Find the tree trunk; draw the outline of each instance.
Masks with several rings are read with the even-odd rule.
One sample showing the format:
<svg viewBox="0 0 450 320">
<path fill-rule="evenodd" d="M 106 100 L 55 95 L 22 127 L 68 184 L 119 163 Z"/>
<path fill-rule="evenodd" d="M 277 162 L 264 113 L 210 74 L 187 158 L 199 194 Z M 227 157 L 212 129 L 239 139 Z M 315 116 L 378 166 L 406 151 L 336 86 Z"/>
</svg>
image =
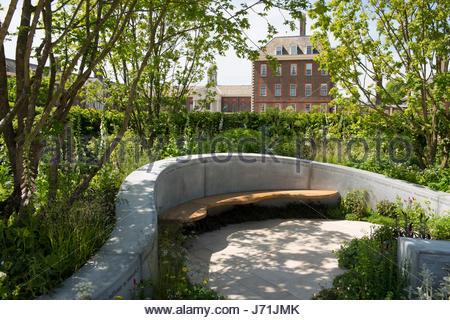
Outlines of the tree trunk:
<svg viewBox="0 0 450 320">
<path fill-rule="evenodd" d="M 15 132 L 11 121 L 7 119 L 2 131 L 3 136 L 8 153 L 8 157 L 13 177 L 13 190 L 7 199 L 0 204 L 0 215 L 6 221 L 13 213 L 18 211 L 20 199 L 20 174 L 17 174 L 17 154 L 15 138 Z M 8 82 L 6 70 L 6 62 L 3 44 L 0 44 L 0 119 L 3 119 L 10 110 L 8 98 Z"/>
</svg>

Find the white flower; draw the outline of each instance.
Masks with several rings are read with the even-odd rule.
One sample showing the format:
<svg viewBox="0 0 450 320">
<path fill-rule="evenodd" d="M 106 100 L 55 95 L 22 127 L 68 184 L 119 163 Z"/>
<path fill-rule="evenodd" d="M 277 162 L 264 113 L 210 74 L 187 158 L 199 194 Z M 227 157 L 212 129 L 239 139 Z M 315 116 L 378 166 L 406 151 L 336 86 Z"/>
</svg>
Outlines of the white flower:
<svg viewBox="0 0 450 320">
<path fill-rule="evenodd" d="M 75 285 L 73 290 L 76 291 L 77 295 L 77 299 L 84 300 L 91 299 L 91 296 L 94 290 L 93 284 L 90 282 L 82 282 Z"/>
</svg>

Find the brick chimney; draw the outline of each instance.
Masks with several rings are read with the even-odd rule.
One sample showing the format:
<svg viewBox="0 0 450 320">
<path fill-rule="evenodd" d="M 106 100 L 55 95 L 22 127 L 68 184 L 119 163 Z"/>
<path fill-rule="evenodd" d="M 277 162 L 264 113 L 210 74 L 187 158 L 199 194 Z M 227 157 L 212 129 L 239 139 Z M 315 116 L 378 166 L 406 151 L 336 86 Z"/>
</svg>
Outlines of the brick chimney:
<svg viewBox="0 0 450 320">
<path fill-rule="evenodd" d="M 301 14 L 300 23 L 300 36 L 306 36 L 306 17 L 304 13 Z"/>
</svg>

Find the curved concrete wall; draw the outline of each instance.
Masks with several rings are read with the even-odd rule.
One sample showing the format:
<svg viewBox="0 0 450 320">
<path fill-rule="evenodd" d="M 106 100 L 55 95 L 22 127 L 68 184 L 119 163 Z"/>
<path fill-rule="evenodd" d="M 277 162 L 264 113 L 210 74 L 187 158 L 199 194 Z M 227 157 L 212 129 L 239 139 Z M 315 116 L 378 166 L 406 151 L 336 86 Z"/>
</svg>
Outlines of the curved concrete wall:
<svg viewBox="0 0 450 320">
<path fill-rule="evenodd" d="M 62 286 L 44 298 L 61 299 L 110 299 L 116 296 L 131 297 L 135 286 L 142 280 L 156 279 L 157 271 L 157 215 L 188 200 L 212 195 L 235 192 L 277 189 L 329 189 L 338 190 L 343 194 L 354 189 L 365 189 L 369 192 L 371 205 L 384 199 L 393 200 L 398 196 L 406 200 L 410 197 L 414 197 L 419 201 L 429 201 L 432 209 L 442 214 L 446 211 L 450 211 L 450 194 L 432 191 L 426 188 L 365 171 L 347 167 L 301 160 L 285 157 L 274 157 L 255 154 L 231 155 L 222 154 L 175 158 L 158 161 L 140 168 L 128 176 L 121 187 L 116 207 L 117 223 L 110 239 L 85 266 L 64 282 Z"/>
</svg>

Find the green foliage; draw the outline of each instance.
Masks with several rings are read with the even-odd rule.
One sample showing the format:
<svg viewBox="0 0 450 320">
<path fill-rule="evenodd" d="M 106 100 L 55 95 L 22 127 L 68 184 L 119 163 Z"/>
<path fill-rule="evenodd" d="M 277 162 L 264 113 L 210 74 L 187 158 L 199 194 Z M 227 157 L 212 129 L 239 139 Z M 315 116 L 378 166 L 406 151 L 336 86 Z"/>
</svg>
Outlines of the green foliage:
<svg viewBox="0 0 450 320">
<path fill-rule="evenodd" d="M 185 246 L 188 237 L 183 234 L 181 226 L 174 224 L 164 224 L 159 226 L 158 232 L 159 258 L 159 278 L 157 284 L 149 284 L 154 290 L 154 294 L 153 298 L 159 299 L 182 300 L 211 300 L 222 299 L 224 298 L 212 290 L 205 287 L 207 283 L 207 279 L 201 284 L 190 284 L 188 277 L 188 269 L 186 263 L 186 256 L 187 252 Z"/>
<path fill-rule="evenodd" d="M 233 152 L 256 153 L 261 152 L 261 136 L 260 132 L 254 130 L 242 128 L 228 130 L 217 136 L 218 142 L 223 138 L 223 141 L 227 141 L 227 144 L 222 144 L 219 148 L 215 148 L 214 152 Z"/>
<path fill-rule="evenodd" d="M 402 299 L 407 298 L 406 281 L 398 272 L 397 263 L 397 240 L 398 236 L 443 240 L 450 240 L 450 216 L 441 216 L 435 215 L 430 217 L 430 210 L 426 205 L 419 203 L 413 199 L 395 202 L 383 201 L 377 204 L 377 210 L 363 219 L 372 223 L 380 225 L 371 236 L 352 240 L 344 245 L 337 252 L 339 267 L 349 270 L 334 279 L 332 288 L 324 289 L 313 298 L 317 299 Z M 433 290 L 425 289 L 430 287 L 425 280 L 418 289 L 417 298 L 431 298 L 430 294 Z M 440 290 L 434 293 L 434 297 L 448 297 L 448 283 L 443 283 Z M 361 220 L 360 215 L 350 213 L 345 215 L 346 220 Z M 352 204 L 354 203 L 353 198 L 361 199 L 360 195 L 355 197 L 352 195 Z M 342 205 L 338 208 L 338 212 L 344 212 Z M 360 208 L 359 203 L 355 208 Z"/>
<path fill-rule="evenodd" d="M 345 195 L 341 201 L 341 208 L 344 213 L 357 220 L 361 220 L 365 218 L 369 215 L 369 211 L 367 203 L 368 199 L 368 195 L 367 191 L 363 190 L 354 190 L 349 192 Z"/>
<path fill-rule="evenodd" d="M 116 111 L 100 111 L 93 109 L 84 108 L 78 107 L 72 107 L 69 116 L 69 120 L 76 134 L 87 136 L 100 136 L 100 129 L 102 121 L 109 135 L 116 132 L 121 125 L 123 121 L 123 113 Z"/>
<path fill-rule="evenodd" d="M 45 162 L 36 181 L 37 191 L 34 199 L 37 210 L 35 217 L 26 226 L 17 226 L 12 219 L 8 224 L 2 224 L 2 256 L 10 262 L 0 266 L 0 271 L 4 274 L 1 286 L 3 296 L 13 298 L 34 297 L 45 292 L 68 276 L 85 261 L 105 239 L 99 230 L 108 231 L 112 222 L 107 213 L 113 210 L 115 192 L 125 175 L 148 160 L 147 156 L 136 160 L 135 132 L 129 131 L 124 139 L 125 143 L 114 153 L 110 162 L 93 180 L 87 193 L 75 208 L 63 215 L 57 214 L 57 205 L 50 210 L 46 208 L 48 183 L 47 168 Z M 197 141 L 197 137 L 209 137 L 203 145 L 205 152 L 210 152 L 212 139 L 227 139 L 227 144 L 216 143 L 216 152 L 238 151 L 239 141 L 249 137 L 248 143 L 243 146 L 243 152 L 259 152 L 262 147 L 263 131 L 267 133 L 268 144 L 278 139 L 272 151 L 277 154 L 295 156 L 295 138 L 300 135 L 320 139 L 324 135 L 346 139 L 356 136 L 369 138 L 375 134 L 376 118 L 371 114 L 359 116 L 340 114 L 305 114 L 272 111 L 265 113 L 243 113 L 225 114 L 206 112 L 184 113 L 161 113 L 161 118 L 149 124 L 157 135 L 163 139 L 152 156 L 156 159 L 181 155 L 191 152 L 200 152 Z M 386 202 L 378 205 L 377 213 L 370 213 L 365 204 L 362 192 L 351 193 L 343 199 L 341 207 L 328 210 L 325 214 L 328 218 L 339 219 L 366 220 L 374 223 L 401 228 L 401 234 L 449 240 L 449 218 L 428 217 L 430 212 L 413 200 L 395 204 L 398 213 L 394 214 L 394 204 Z M 74 135 L 74 150 L 85 159 L 96 159 L 96 152 L 117 129 L 123 120 L 121 112 L 77 108 L 73 108 L 69 116 Z M 360 164 L 345 161 L 346 164 L 404 179 L 445 191 L 449 190 L 450 173 L 448 169 L 427 169 L 422 172 L 414 162 L 404 164 L 394 164 L 383 158 L 380 163 L 370 156 L 369 161 Z M 63 164 L 59 172 L 58 200 L 64 199 L 90 167 L 90 163 L 81 163 L 77 166 Z M 3 142 L 0 146 L 0 197 L 6 198 L 10 192 L 12 177 Z M 204 293 L 202 288 L 186 284 L 184 288 L 175 289 L 166 295 L 177 296 L 200 296 Z M 53 218 L 52 223 L 43 223 L 38 217 L 41 212 Z M 88 244 L 88 238 L 97 233 L 101 239 Z M 70 252 L 79 252 L 77 258 L 61 258 Z M 327 161 L 345 163 L 329 155 Z M 382 129 L 390 130 L 386 124 L 378 123 Z M 333 150 L 330 145 L 327 150 L 331 154 Z M 312 153 L 308 151 L 306 155 L 312 158 Z M 318 151 L 316 157 L 318 159 L 322 152 Z M 86 135 L 88 140 L 81 139 Z"/>
<path fill-rule="evenodd" d="M 357 221 L 361 220 L 361 219 L 358 215 L 350 213 L 344 215 L 345 219 L 346 220 L 353 221 Z M 346 212 L 344 211 L 341 209 L 342 212 Z"/>
<path fill-rule="evenodd" d="M 397 200 L 398 206 L 400 208 L 399 213 L 397 218 L 400 228 L 402 228 L 402 236 L 411 237 L 430 238 L 429 229 L 429 218 L 431 215 L 431 209 L 428 207 L 417 202 L 413 197 L 408 200 L 406 200 L 402 203 L 400 199 Z"/>
<path fill-rule="evenodd" d="M 0 222 L 0 254 L 1 258 L 0 273 L 4 273 L 5 277 L 0 283 L 0 299 L 15 299 L 34 298 L 46 293 L 82 266 L 85 262 L 104 242 L 108 237 L 114 223 L 114 199 L 118 188 L 94 190 L 87 194 L 81 199 L 69 210 L 56 206 L 46 211 L 44 220 L 42 216 L 34 216 L 24 224 L 17 224 L 14 220 L 8 223 Z"/>
<path fill-rule="evenodd" d="M 371 236 L 352 240 L 343 246 L 337 253 L 339 266 L 349 270 L 343 274 L 338 276 L 334 279 L 332 288 L 323 290 L 314 297 L 316 299 L 352 299 L 356 300 L 369 299 L 400 299 L 404 298 L 404 291 L 405 283 L 399 273 L 397 265 L 397 246 L 395 229 L 387 227 L 382 227 L 374 231 Z"/>
<path fill-rule="evenodd" d="M 372 213 L 369 217 L 368 216 L 366 220 L 371 223 L 381 225 L 392 227 L 394 227 L 398 226 L 398 220 L 388 217 L 376 213 Z"/>
<path fill-rule="evenodd" d="M 285 156 L 298 156 L 297 151 L 296 139 L 300 138 L 304 142 L 300 151 L 300 156 L 307 159 L 342 164 L 359 168 L 430 187 L 431 189 L 450 192 L 450 169 L 444 168 L 430 167 L 424 170 L 420 168 L 419 161 L 414 155 L 402 163 L 395 163 L 389 157 L 389 142 L 400 135 L 412 143 L 416 143 L 418 138 L 409 132 L 404 122 L 398 114 L 391 115 L 395 125 L 382 118 L 375 111 L 359 115 L 343 113 L 338 114 L 281 112 L 275 109 L 265 113 L 238 113 L 224 114 L 212 112 L 178 112 L 168 113 L 164 112 L 146 124 L 151 130 L 152 137 L 158 137 L 152 152 L 162 158 L 192 153 L 209 152 L 212 140 L 225 138 L 231 142 L 231 150 L 236 152 L 240 137 L 257 139 L 243 145 L 243 151 L 260 152 L 262 144 L 263 131 L 266 143 L 273 146 L 272 153 Z M 70 114 L 74 130 L 88 136 L 100 137 L 100 124 L 102 119 L 109 134 L 115 131 L 123 121 L 123 114 L 113 111 L 100 111 L 89 109 L 74 108 Z M 365 161 L 357 162 L 348 159 L 345 146 L 353 138 L 364 138 L 369 146 L 369 155 Z M 363 148 L 355 146 L 351 151 L 354 159 L 363 159 Z M 338 157 L 338 144 L 331 139 L 342 139 L 343 158 Z M 321 140 L 325 137 L 330 141 L 325 149 L 322 145 Z M 224 144 L 217 143 L 219 151 L 227 151 Z M 316 142 L 315 153 L 309 141 L 312 137 Z M 377 155 L 377 141 L 378 137 L 381 156 Z M 137 125 L 133 120 L 130 127 L 134 130 Z M 203 150 L 199 147 L 200 140 Z M 135 131 L 131 132 L 136 136 Z"/>
<path fill-rule="evenodd" d="M 397 202 L 382 201 L 377 204 L 377 212 L 368 217 L 367 221 L 378 224 L 394 227 L 398 230 L 398 234 L 402 236 L 423 238 L 427 239 L 429 238 L 439 240 L 450 240 L 450 216 L 433 214 L 427 203 L 418 203 L 414 198 L 406 201 L 397 200 Z"/>
<path fill-rule="evenodd" d="M 448 43 L 448 1 L 435 0 L 427 2 L 426 7 L 419 0 L 389 1 L 370 0 L 366 1 L 352 0 L 319 0 L 314 2 L 309 14 L 314 21 L 312 41 L 321 50 L 316 60 L 320 63 L 320 67 L 328 72 L 339 90 L 334 90 L 335 103 L 345 108 L 350 105 L 353 111 L 364 112 L 369 108 L 375 110 L 380 122 L 387 122 L 393 127 L 401 126 L 413 136 L 414 150 L 418 164 L 421 168 L 439 166 L 444 169 L 448 165 L 450 126 L 449 119 L 445 111 L 445 103 L 450 97 L 450 78 L 447 64 L 435 63 L 448 58 L 450 51 Z M 388 107 L 403 108 L 395 117 L 386 116 L 383 111 Z M 427 69 L 434 77 L 429 77 L 427 73 L 417 71 Z M 439 152 L 444 155 L 442 163 L 438 158 Z M 335 41 L 332 45 L 330 37 Z"/>
<path fill-rule="evenodd" d="M 350 269 L 354 267 L 357 262 L 356 258 L 357 258 L 359 251 L 359 249 L 363 242 L 359 239 L 354 239 L 339 248 L 341 249 L 336 252 L 336 255 L 338 259 L 338 264 L 340 268 Z"/>
<path fill-rule="evenodd" d="M 434 215 L 436 216 L 431 217 L 429 221 L 429 230 L 432 238 L 435 239 L 446 240 L 450 240 L 450 215 L 444 216 L 440 216 Z"/>
<path fill-rule="evenodd" d="M 10 164 L 7 157 L 6 148 L 5 144 L 2 137 L 0 137 L 0 202 L 6 199 L 9 195 L 11 191 L 13 184 Z"/>
<path fill-rule="evenodd" d="M 37 96 L 36 106 L 39 107 L 43 107 L 47 104 L 48 90 L 49 80 L 48 78 L 44 78 L 39 89 Z M 16 78 L 14 77 L 8 77 L 8 100 L 12 106 L 16 101 Z"/>
<path fill-rule="evenodd" d="M 36 210 L 27 221 L 16 221 L 16 216 L 12 216 L 7 222 L 0 222 L 0 274 L 4 275 L 0 283 L 0 299 L 31 299 L 48 292 L 81 267 L 104 242 L 109 236 L 115 221 L 115 205 L 117 192 L 125 176 L 146 161 L 145 157 L 136 162 L 133 146 L 125 145 L 115 152 L 110 161 L 94 178 L 90 184 L 89 188 L 71 208 L 65 208 L 65 200 L 68 194 L 82 177 L 84 168 L 77 167 L 72 171 L 63 165 L 59 173 L 60 186 L 56 200 L 49 208 L 47 200 L 48 182 L 46 169 L 40 171 L 37 181 L 37 192 L 35 196 L 35 204 Z"/>
<path fill-rule="evenodd" d="M 194 144 L 190 151 L 195 154 L 196 153 L 238 153 L 236 152 L 245 153 L 257 153 L 261 152 L 261 137 L 260 132 L 254 130 L 242 128 L 235 129 L 231 129 L 218 134 L 212 137 L 198 137 L 197 139 L 193 139 Z"/>
<path fill-rule="evenodd" d="M 384 200 L 377 203 L 376 208 L 376 212 L 380 215 L 384 217 L 395 218 L 398 216 L 398 211 L 399 209 L 397 203 L 391 202 L 387 200 Z"/>
</svg>

